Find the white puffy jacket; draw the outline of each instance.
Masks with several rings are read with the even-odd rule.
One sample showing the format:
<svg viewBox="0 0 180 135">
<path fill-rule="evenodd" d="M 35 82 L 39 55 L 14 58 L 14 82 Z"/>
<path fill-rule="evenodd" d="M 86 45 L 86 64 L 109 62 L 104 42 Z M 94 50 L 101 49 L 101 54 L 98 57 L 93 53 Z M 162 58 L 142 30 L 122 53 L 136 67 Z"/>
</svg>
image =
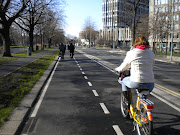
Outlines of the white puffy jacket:
<svg viewBox="0 0 180 135">
<path fill-rule="evenodd" d="M 122 64 L 118 67 L 115 70 L 119 72 L 122 72 L 126 70 L 127 70 L 130 66 L 131 70 L 130 80 L 134 82 L 143 83 L 153 83 L 154 81 L 153 65 L 154 63 L 154 54 L 151 50 L 147 49 L 139 49 L 135 48 L 127 52 L 126 56 Z"/>
</svg>

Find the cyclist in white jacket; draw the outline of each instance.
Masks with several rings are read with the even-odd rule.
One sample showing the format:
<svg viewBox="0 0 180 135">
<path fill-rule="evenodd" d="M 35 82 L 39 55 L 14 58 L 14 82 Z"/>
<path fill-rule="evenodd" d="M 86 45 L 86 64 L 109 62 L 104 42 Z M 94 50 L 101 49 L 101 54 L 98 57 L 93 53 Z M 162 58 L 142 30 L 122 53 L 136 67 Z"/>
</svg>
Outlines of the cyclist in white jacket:
<svg viewBox="0 0 180 135">
<path fill-rule="evenodd" d="M 116 71 L 120 73 L 130 68 L 130 76 L 126 77 L 122 80 L 122 90 L 124 95 L 126 95 L 126 94 L 129 89 L 130 88 L 147 89 L 151 92 L 153 90 L 154 86 L 154 75 L 153 70 L 154 58 L 154 54 L 149 48 L 149 46 L 147 41 L 144 36 L 140 36 L 138 37 L 137 37 L 134 44 L 131 46 L 134 48 L 127 52 L 126 56 L 123 62 L 119 67 L 115 68 L 115 72 Z"/>
</svg>

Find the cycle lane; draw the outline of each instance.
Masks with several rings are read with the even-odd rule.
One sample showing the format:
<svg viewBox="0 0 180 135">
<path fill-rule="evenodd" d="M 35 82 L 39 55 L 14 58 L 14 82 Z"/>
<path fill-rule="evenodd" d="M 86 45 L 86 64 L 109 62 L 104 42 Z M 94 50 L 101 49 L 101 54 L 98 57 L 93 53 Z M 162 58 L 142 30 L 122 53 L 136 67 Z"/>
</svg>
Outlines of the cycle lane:
<svg viewBox="0 0 180 135">
<path fill-rule="evenodd" d="M 171 106 L 167 105 L 168 104 L 161 101 L 163 100 L 160 100 L 153 96 L 149 96 L 149 97 L 155 104 L 155 109 L 153 110 L 154 124 L 154 128 L 155 134 L 164 134 L 162 135 L 169 134 L 176 134 L 178 133 L 180 129 L 179 118 L 179 111 L 178 111 L 175 109 L 171 108 Z M 100 64 L 105 67 L 109 70 L 112 71 L 112 68 L 109 68 L 109 64 L 108 66 L 104 66 L 106 65 L 101 62 L 104 61 L 100 59 L 95 56 L 89 55 L 85 53 L 81 52 L 81 53 L 90 58 L 94 61 L 95 61 L 99 64 Z M 114 104 L 118 104 L 116 103 L 112 104 L 107 101 L 109 107 L 114 106 Z M 103 91 L 108 94 L 106 95 L 111 94 L 111 92 Z M 104 100 L 107 100 L 107 98 L 105 95 Z M 120 98 L 117 96 L 116 97 L 115 99 Z M 136 100 L 135 95 L 133 99 Z M 92 83 L 96 83 L 98 82 L 94 82 Z M 119 99 L 119 103 L 120 103 L 120 99 Z M 136 93 L 133 94 L 136 95 Z M 120 85 L 119 87 L 121 87 Z M 115 95 L 119 95 L 117 94 Z M 110 102 L 112 102 L 111 100 Z M 117 101 L 118 103 L 118 100 Z"/>
<path fill-rule="evenodd" d="M 51 134 L 61 134 L 65 135 L 71 134 L 76 135 L 74 134 L 80 135 L 80 134 L 84 135 L 101 134 L 105 135 L 114 134 L 115 132 L 111 124 L 109 124 L 109 120 L 105 114 L 104 114 L 102 109 L 99 103 L 100 103 L 96 97 L 93 93 L 92 88 L 90 81 L 87 76 L 85 77 L 86 72 L 81 68 L 77 64 L 74 60 L 66 59 L 66 56 L 64 60 L 59 62 L 57 68 L 45 95 L 42 103 L 38 111 L 37 115 L 32 122 L 29 123 L 29 127 L 25 127 L 22 134 L 34 135 L 36 134 L 40 135 Z"/>
</svg>

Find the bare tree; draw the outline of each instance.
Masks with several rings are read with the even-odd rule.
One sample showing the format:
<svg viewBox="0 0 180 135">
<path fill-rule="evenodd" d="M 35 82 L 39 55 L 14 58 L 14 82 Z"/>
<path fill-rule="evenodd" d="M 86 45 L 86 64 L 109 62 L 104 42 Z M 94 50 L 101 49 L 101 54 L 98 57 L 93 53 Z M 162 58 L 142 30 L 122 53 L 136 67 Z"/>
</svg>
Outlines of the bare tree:
<svg viewBox="0 0 180 135">
<path fill-rule="evenodd" d="M 153 42 L 155 43 L 156 41 L 156 47 L 155 44 L 153 44 L 153 49 L 155 52 L 158 44 L 159 50 L 160 51 L 162 51 L 162 45 L 161 47 L 162 42 L 168 42 L 164 40 L 168 40 L 168 39 L 170 32 L 171 27 L 170 29 L 171 24 L 170 26 L 171 18 L 171 14 L 168 10 L 168 12 L 160 12 L 160 8 L 156 8 L 159 10 L 155 11 L 155 12 L 154 16 L 151 16 L 150 19 L 150 25 L 149 30 L 152 36 L 154 41 Z M 167 52 L 167 43 L 166 45 L 166 54 Z"/>
<path fill-rule="evenodd" d="M 141 15 L 143 14 L 147 14 L 148 12 L 147 6 L 149 1 L 150 0 L 124 0 L 123 3 L 119 3 L 122 8 L 123 12 L 122 11 L 119 17 L 120 21 L 121 22 L 125 24 L 123 25 L 130 27 L 131 31 L 132 43 L 134 42 L 137 34 L 136 32 L 137 30 L 138 23 L 142 23 L 142 21 L 140 21 Z"/>
<path fill-rule="evenodd" d="M 0 3 L 0 26 L 1 24 L 0 29 L 0 35 L 3 41 L 3 56 L 11 56 L 10 47 L 11 42 L 10 38 L 10 34 L 9 31 L 12 24 L 15 20 L 17 18 L 22 14 L 30 0 L 5 0 L 7 1 L 1 0 Z"/>
<path fill-rule="evenodd" d="M 34 51 L 33 46 L 34 42 L 33 44 L 33 39 L 35 27 L 38 24 L 43 23 L 43 22 L 41 18 L 42 16 L 46 16 L 46 12 L 45 11 L 47 10 L 45 10 L 50 4 L 53 0 L 45 0 L 47 1 L 41 0 L 31 0 L 27 7 L 26 11 L 17 22 L 18 25 L 27 32 L 29 33 L 29 38 L 30 46 L 32 50 L 33 51 Z"/>
<path fill-rule="evenodd" d="M 89 41 L 90 46 L 93 40 L 94 43 L 97 37 L 98 32 L 94 29 L 97 29 L 95 27 L 95 23 L 93 22 L 91 17 L 87 17 L 85 20 L 84 25 L 84 27 L 81 34 L 82 34 L 82 35 L 85 39 L 89 40 Z"/>
<path fill-rule="evenodd" d="M 48 42 L 48 47 L 51 47 L 51 45 L 53 41 L 53 39 L 57 39 L 57 37 L 62 40 L 61 42 L 65 41 L 64 40 L 64 32 L 62 26 L 63 20 L 64 22 L 63 12 L 54 12 L 50 10 L 49 9 L 48 16 L 47 15 L 46 20 L 44 24 L 44 29 L 45 37 Z"/>
<path fill-rule="evenodd" d="M 149 35 L 149 26 L 147 25 L 149 22 L 149 17 L 146 13 L 145 15 L 141 15 L 141 19 L 140 17 L 138 24 L 137 22 L 136 30 L 136 34 L 135 32 L 136 36 L 142 35 L 147 38 L 145 39 L 148 39 Z"/>
<path fill-rule="evenodd" d="M 10 34 L 11 40 L 11 44 L 15 44 L 18 45 L 22 44 L 22 28 L 21 30 L 18 26 L 17 28 L 17 25 L 12 24 L 12 26 L 10 28 Z"/>
</svg>

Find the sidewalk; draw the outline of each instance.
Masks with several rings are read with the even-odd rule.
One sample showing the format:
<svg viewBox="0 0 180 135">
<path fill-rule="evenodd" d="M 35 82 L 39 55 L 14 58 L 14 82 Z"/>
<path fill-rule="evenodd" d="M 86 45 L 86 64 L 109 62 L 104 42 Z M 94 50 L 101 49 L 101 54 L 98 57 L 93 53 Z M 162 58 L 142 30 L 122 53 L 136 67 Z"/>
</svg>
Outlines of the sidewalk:
<svg viewBox="0 0 180 135">
<path fill-rule="evenodd" d="M 1 70 L 0 74 L 0 78 L 7 75 L 13 71 L 19 69 L 17 68 L 21 68 L 21 67 L 26 65 L 43 56 L 56 50 L 58 49 L 49 49 L 51 50 L 46 50 L 43 52 L 36 54 L 33 55 L 28 57 L 19 59 L 15 61 L 8 63 L 9 64 L 0 65 L 0 72 Z"/>
<path fill-rule="evenodd" d="M 170 61 L 170 56 L 164 56 L 156 55 L 155 57 L 155 61 L 159 61 L 169 63 L 180 65 L 180 57 L 178 57 L 172 56 L 172 61 Z"/>
</svg>

